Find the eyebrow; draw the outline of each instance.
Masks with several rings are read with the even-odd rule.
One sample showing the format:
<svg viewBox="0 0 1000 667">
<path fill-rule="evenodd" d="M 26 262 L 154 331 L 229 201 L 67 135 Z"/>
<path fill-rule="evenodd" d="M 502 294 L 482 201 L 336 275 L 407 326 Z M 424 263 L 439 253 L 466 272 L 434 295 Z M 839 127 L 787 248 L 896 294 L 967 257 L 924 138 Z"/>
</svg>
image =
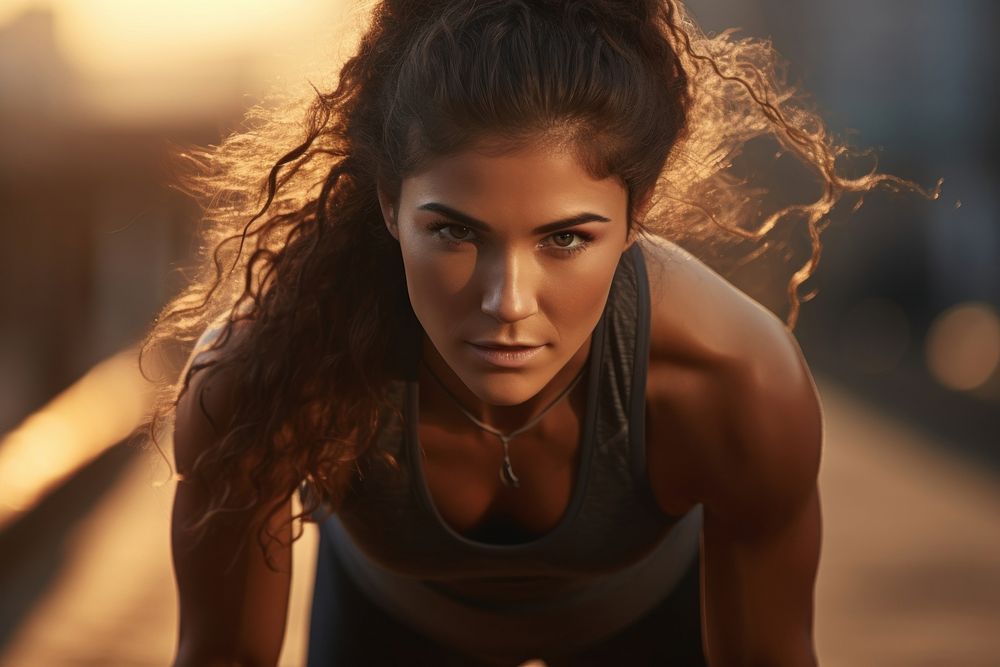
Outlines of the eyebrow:
<svg viewBox="0 0 1000 667">
<path fill-rule="evenodd" d="M 467 214 L 437 202 L 430 202 L 417 207 L 419 209 L 432 211 L 452 219 L 468 227 L 488 232 L 492 229 L 486 223 Z M 588 222 L 597 222 L 610 223 L 610 219 L 594 213 L 585 212 L 573 216 L 544 224 L 534 229 L 533 233 L 538 234 L 551 233 L 571 226 Z"/>
</svg>

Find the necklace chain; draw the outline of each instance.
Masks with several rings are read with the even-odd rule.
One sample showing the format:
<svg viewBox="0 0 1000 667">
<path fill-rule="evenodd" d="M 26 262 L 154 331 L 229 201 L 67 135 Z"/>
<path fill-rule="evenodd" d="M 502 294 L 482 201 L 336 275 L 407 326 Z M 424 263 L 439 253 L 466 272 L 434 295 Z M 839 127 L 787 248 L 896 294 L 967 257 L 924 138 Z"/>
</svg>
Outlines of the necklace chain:
<svg viewBox="0 0 1000 667">
<path fill-rule="evenodd" d="M 535 417 L 523 426 L 506 434 L 481 421 L 469 412 L 445 384 L 433 371 L 425 361 L 421 361 L 426 369 L 463 414 L 480 428 L 498 437 L 503 445 L 504 455 L 504 460 L 499 473 L 500 478 L 505 486 L 515 488 L 519 487 L 519 481 L 513 471 L 509 457 L 508 444 L 512 438 L 528 430 L 541 420 L 543 416 L 573 389 L 583 376 L 588 364 L 584 365 L 570 384 L 565 388 Z"/>
</svg>

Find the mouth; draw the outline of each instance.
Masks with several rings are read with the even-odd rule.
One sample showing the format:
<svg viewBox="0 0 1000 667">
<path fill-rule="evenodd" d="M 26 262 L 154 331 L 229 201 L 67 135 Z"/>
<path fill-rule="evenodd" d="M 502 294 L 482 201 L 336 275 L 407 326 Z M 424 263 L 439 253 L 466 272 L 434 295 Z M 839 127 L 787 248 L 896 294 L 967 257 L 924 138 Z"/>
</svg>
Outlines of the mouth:
<svg viewBox="0 0 1000 667">
<path fill-rule="evenodd" d="M 492 365 L 510 368 L 524 365 L 539 353 L 546 345 L 502 345 L 494 343 L 485 344 L 477 342 L 468 342 L 469 346 L 478 358 Z"/>
<path fill-rule="evenodd" d="M 487 349 L 510 350 L 515 350 L 532 349 L 537 347 L 541 347 L 541 345 L 520 344 L 511 344 L 479 343 L 470 343 L 473 345 Z"/>
<path fill-rule="evenodd" d="M 540 347 L 545 344 L 522 341 L 507 341 L 481 339 L 467 342 L 471 344 L 481 347 L 495 349 L 520 349 Z"/>
</svg>

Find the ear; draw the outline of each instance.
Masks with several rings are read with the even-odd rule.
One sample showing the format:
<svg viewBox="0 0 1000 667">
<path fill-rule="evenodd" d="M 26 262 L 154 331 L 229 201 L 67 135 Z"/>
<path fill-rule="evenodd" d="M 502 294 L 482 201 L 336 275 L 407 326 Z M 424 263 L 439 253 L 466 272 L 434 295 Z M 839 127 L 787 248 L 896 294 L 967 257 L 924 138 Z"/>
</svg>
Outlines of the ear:
<svg viewBox="0 0 1000 667">
<path fill-rule="evenodd" d="M 653 190 L 651 188 L 636 204 L 634 208 L 631 229 L 628 234 L 624 250 L 628 250 L 636 240 L 640 232 L 639 226 L 635 224 L 635 221 L 639 221 L 644 219 L 648 213 L 651 207 Z"/>
<path fill-rule="evenodd" d="M 637 201 L 633 211 L 634 219 L 639 220 L 643 220 L 651 209 L 654 190 L 655 189 L 651 188 L 642 198 Z"/>
<path fill-rule="evenodd" d="M 391 236 L 399 242 L 399 235 L 396 217 L 396 206 L 391 202 L 380 182 L 377 187 L 377 194 L 380 208 L 384 223 Z"/>
<path fill-rule="evenodd" d="M 627 238 L 626 243 L 623 249 L 623 253 L 629 250 L 633 244 L 636 240 L 638 232 L 637 228 L 633 226 L 632 230 L 628 234 Z"/>
</svg>

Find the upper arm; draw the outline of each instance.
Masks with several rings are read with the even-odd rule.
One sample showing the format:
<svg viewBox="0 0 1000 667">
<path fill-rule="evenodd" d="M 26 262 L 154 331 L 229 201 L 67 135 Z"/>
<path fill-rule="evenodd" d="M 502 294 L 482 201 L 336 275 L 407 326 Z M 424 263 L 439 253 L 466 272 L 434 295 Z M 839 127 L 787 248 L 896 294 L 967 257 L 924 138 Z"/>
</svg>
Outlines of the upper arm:
<svg viewBox="0 0 1000 667">
<path fill-rule="evenodd" d="M 730 403 L 732 416 L 725 472 L 719 472 L 705 503 L 702 556 L 706 652 L 710 663 L 720 665 L 814 665 L 815 661 L 812 634 L 814 588 L 821 542 L 821 518 L 817 482 L 822 436 L 821 406 L 810 374 L 792 335 L 776 320 L 776 328 L 762 335 L 758 352 L 736 372 Z"/>
<path fill-rule="evenodd" d="M 173 437 L 176 464 L 182 480 L 177 485 L 173 508 L 171 537 L 174 571 L 178 589 L 180 622 L 177 664 L 271 665 L 276 663 L 283 640 L 291 574 L 291 505 L 288 499 L 270 520 L 269 530 L 280 539 L 271 544 L 271 556 L 278 572 L 268 567 L 257 540 L 257 529 L 267 518 L 271 507 L 263 506 L 215 516 L 199 539 L 183 528 L 202 514 L 208 490 L 221 480 L 196 479 L 191 475 L 192 465 L 199 454 L 217 443 L 232 411 L 231 396 L 234 379 L 232 371 L 223 370 L 217 373 L 197 372 L 178 403 Z"/>
</svg>

